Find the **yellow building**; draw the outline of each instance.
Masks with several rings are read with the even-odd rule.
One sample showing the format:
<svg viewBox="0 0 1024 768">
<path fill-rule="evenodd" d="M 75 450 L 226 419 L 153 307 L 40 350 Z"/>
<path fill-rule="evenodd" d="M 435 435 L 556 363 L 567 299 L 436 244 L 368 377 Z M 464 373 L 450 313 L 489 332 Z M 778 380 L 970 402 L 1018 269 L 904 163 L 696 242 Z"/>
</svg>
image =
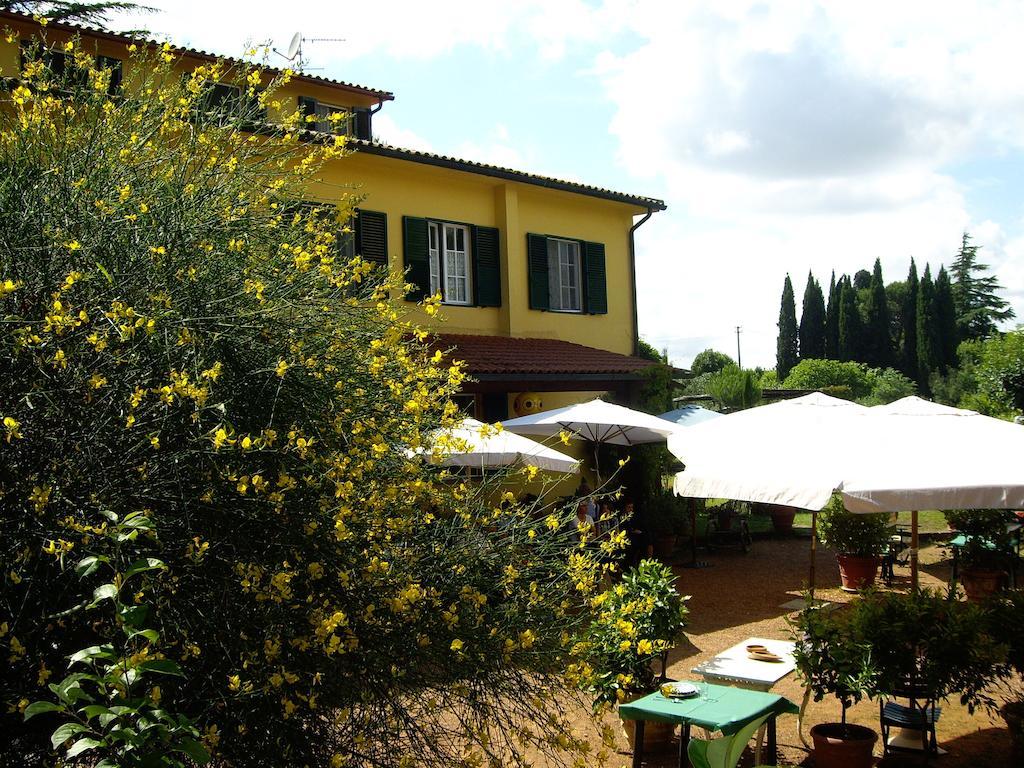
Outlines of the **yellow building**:
<svg viewBox="0 0 1024 768">
<path fill-rule="evenodd" d="M 493 422 L 524 411 L 555 407 L 611 391 L 624 398 L 650 362 L 637 357 L 634 231 L 655 212 L 666 209 L 662 201 L 479 163 L 384 145 L 373 140 L 372 116 L 394 97 L 389 92 L 298 73 L 276 97 L 287 106 L 296 106 L 309 117 L 311 131 L 347 133 L 354 153 L 334 162 L 325 170 L 323 186 L 310 195 L 327 203 L 352 188 L 361 198 L 355 219 L 353 248 L 365 258 L 406 276 L 418 289 L 401 299 L 410 312 L 422 312 L 417 303 L 425 294 L 442 294 L 442 319 L 421 317 L 438 330 L 437 346 L 466 361 L 473 382 L 465 386 L 464 407 L 479 418 Z M 76 25 L 51 23 L 46 27 L 47 59 L 54 70 L 63 66 L 61 45 L 78 34 L 115 73 L 112 88 L 119 85 L 132 39 Z M 13 32 L 10 40 L 0 41 L 0 75 L 17 78 L 27 39 L 40 35 L 40 26 L 28 16 L 0 11 L 0 23 Z M 217 58 L 200 51 L 176 48 L 183 70 Z M 241 96 L 241 89 L 217 83 L 212 97 L 224 103 Z M 346 119 L 332 122 L 328 115 L 344 111 Z"/>
</svg>

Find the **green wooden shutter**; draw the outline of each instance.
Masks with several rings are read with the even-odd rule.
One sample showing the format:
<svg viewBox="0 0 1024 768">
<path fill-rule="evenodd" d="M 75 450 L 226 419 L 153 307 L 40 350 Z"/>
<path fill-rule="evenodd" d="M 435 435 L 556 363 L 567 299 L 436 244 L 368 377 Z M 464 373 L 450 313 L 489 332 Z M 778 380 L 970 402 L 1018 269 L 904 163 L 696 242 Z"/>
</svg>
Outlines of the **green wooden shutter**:
<svg viewBox="0 0 1024 768">
<path fill-rule="evenodd" d="M 357 253 L 365 260 L 376 265 L 386 266 L 388 262 L 387 235 L 387 215 L 382 212 L 360 210 L 356 211 L 355 232 Z"/>
<path fill-rule="evenodd" d="M 352 114 L 353 130 L 355 138 L 366 140 L 372 140 L 371 118 L 371 114 L 369 110 L 364 108 L 352 108 Z"/>
<path fill-rule="evenodd" d="M 608 311 L 605 257 L 605 247 L 603 243 L 589 242 L 583 242 L 582 251 L 584 255 L 583 270 L 585 274 L 586 302 L 586 311 L 591 314 L 606 314 Z"/>
<path fill-rule="evenodd" d="M 548 267 L 548 251 L 547 246 L 548 238 L 542 235 L 528 234 L 527 240 L 529 298 L 529 307 L 533 309 L 546 310 L 550 308 Z"/>
<path fill-rule="evenodd" d="M 429 275 L 428 236 L 427 219 L 404 216 L 403 221 L 404 243 L 404 263 L 406 271 L 406 282 L 414 284 L 415 288 L 405 295 L 407 301 L 420 301 L 426 296 L 429 289 Z"/>
<path fill-rule="evenodd" d="M 474 284 L 476 297 L 475 302 L 477 306 L 488 307 L 501 307 L 500 247 L 499 242 L 499 232 L 497 228 L 490 227 L 474 226 L 472 230 L 473 240 L 472 249 Z"/>
</svg>

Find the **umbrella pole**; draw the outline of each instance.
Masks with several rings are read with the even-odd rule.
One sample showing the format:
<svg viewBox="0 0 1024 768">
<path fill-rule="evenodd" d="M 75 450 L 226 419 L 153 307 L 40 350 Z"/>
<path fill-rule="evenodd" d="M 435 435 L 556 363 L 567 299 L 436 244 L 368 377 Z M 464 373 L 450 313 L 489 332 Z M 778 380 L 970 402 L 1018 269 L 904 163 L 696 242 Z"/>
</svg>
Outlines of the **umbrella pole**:
<svg viewBox="0 0 1024 768">
<path fill-rule="evenodd" d="M 594 446 L 594 469 L 596 480 L 596 486 L 599 490 L 602 486 L 602 482 L 599 463 L 599 453 L 600 443 L 595 441 Z"/>
<path fill-rule="evenodd" d="M 697 560 L 697 539 L 696 530 L 697 520 L 696 501 L 692 496 L 689 500 L 689 504 L 691 528 L 691 561 L 682 566 L 686 568 L 704 568 L 711 567 L 711 563 Z"/>
<path fill-rule="evenodd" d="M 918 511 L 914 509 L 911 513 L 911 546 L 910 555 L 911 577 L 911 590 L 916 591 L 919 586 L 919 572 L 918 551 L 919 541 L 918 518 Z"/>
<path fill-rule="evenodd" d="M 809 578 L 809 591 L 810 599 L 813 604 L 815 590 L 816 572 L 815 574 L 816 564 L 817 534 L 816 533 L 816 512 L 812 510 L 811 527 L 811 542 L 810 555 Z"/>
</svg>

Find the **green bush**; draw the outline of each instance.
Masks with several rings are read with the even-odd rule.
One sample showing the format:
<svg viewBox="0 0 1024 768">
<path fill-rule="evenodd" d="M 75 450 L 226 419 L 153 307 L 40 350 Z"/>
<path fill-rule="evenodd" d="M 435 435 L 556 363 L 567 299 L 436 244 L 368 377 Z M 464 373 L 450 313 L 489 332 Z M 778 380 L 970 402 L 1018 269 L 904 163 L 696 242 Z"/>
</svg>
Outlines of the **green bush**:
<svg viewBox="0 0 1024 768">
<path fill-rule="evenodd" d="M 860 363 L 820 359 L 807 359 L 799 362 L 790 372 L 782 385 L 788 389 L 821 390 L 839 396 L 856 399 L 870 395 L 872 384 L 867 368 Z"/>
<path fill-rule="evenodd" d="M 960 549 L 959 557 L 961 565 L 965 568 L 977 568 L 1001 570 L 1005 565 L 1005 551 L 1010 544 L 1010 539 L 1006 529 L 1007 516 L 1005 510 L 993 509 L 963 509 L 945 511 L 944 516 L 949 526 L 966 536 L 966 542 Z"/>
<path fill-rule="evenodd" d="M 707 392 L 714 397 L 717 402 L 723 409 L 736 410 L 752 407 L 760 402 L 762 391 L 758 378 L 752 370 L 741 369 L 734 365 L 728 365 L 717 373 L 711 375 L 707 382 Z"/>
<path fill-rule="evenodd" d="M 300 141 L 298 115 L 253 134 L 260 106 L 272 106 L 279 84 L 255 67 L 206 63 L 183 77 L 170 47 L 138 55 L 125 65 L 133 91 L 112 100 L 92 54 L 71 42 L 65 80 L 54 81 L 44 65 L 26 67 L 28 82 L 3 91 L 0 116 L 0 451 L 0 641 L 6 661 L 0 669 L 0 762 L 9 765 L 57 764 L 86 747 L 95 763 L 129 765 L 106 739 L 105 713 L 65 708 L 22 719 L 31 700 L 66 704 L 69 688 L 47 679 L 100 647 L 93 680 L 77 684 L 103 708 L 130 706 L 129 723 L 171 712 L 182 729 L 158 738 L 168 753 L 191 738 L 191 718 L 214 759 L 224 765 L 446 765 L 484 761 L 497 751 L 510 764 L 531 765 L 539 755 L 581 748 L 554 708 L 534 702 L 582 698 L 565 677 L 571 637 L 587 624 L 608 550 L 572 545 L 566 514 L 541 500 L 535 510 L 491 502 L 494 486 L 467 486 L 444 469 L 410 456 L 460 416 L 450 396 L 463 382 L 462 366 L 430 351 L 426 332 L 410 321 L 402 284 L 342 250 L 354 197 L 319 183 L 324 162 L 343 162 L 343 144 Z M 211 82 L 242 82 L 244 104 L 209 110 Z M 127 658 L 124 675 L 146 672 L 123 691 L 95 689 L 110 676 L 109 660 Z M 113 523 L 146 519 L 152 528 L 134 539 L 109 536 Z M 164 565 L 133 574 L 129 553 Z M 67 746 L 50 734 L 95 729 Z M 326 190 L 338 207 L 303 203 Z M 180 669 L 157 684 L 149 675 Z"/>
<path fill-rule="evenodd" d="M 869 375 L 871 390 L 869 394 L 857 401 L 866 406 L 882 405 L 890 403 L 905 397 L 917 394 L 917 387 L 915 383 L 901 373 L 891 368 L 871 369 Z"/>
<path fill-rule="evenodd" d="M 835 550 L 839 554 L 861 557 L 878 557 L 887 549 L 889 537 L 889 516 L 884 513 L 851 513 L 844 508 L 841 497 L 836 494 L 818 515 L 817 528 L 819 537 L 824 545 Z"/>
<path fill-rule="evenodd" d="M 674 646 L 688 612 L 685 604 L 688 598 L 679 595 L 674 585 L 675 579 L 669 567 L 655 560 L 643 560 L 636 568 L 626 571 L 621 582 L 597 599 L 598 615 L 577 648 L 575 654 L 585 661 L 576 669 L 582 686 L 593 694 L 596 708 L 617 703 L 629 693 L 653 691 L 656 679 L 652 662 Z"/>
</svg>

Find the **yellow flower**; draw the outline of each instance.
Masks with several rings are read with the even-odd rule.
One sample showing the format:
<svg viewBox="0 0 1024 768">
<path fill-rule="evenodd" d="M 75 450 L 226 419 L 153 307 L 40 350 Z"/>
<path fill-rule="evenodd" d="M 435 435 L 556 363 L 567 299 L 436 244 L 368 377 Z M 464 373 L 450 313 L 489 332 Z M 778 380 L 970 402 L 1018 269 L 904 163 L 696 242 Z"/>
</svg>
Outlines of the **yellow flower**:
<svg viewBox="0 0 1024 768">
<path fill-rule="evenodd" d="M 285 374 L 289 367 L 289 364 L 284 360 L 279 360 L 276 367 L 275 371 L 277 376 L 283 378 Z"/>
<path fill-rule="evenodd" d="M 651 641 L 647 639 L 644 639 L 637 642 L 637 653 L 640 655 L 648 655 L 653 653 L 653 645 Z"/>
<path fill-rule="evenodd" d="M 2 422 L 6 432 L 6 440 L 9 444 L 12 439 L 17 439 L 22 437 L 20 430 L 19 431 L 20 423 L 16 419 L 10 416 L 7 416 L 3 418 Z"/>
<path fill-rule="evenodd" d="M 464 644 L 462 640 L 458 639 L 454 639 L 451 643 L 450 648 L 453 652 L 459 653 L 462 651 Z"/>
<path fill-rule="evenodd" d="M 72 240 L 66 244 L 67 249 L 73 252 L 77 251 L 81 249 L 81 243 L 77 240 Z"/>
<path fill-rule="evenodd" d="M 109 381 L 105 377 L 98 373 L 94 373 L 89 379 L 89 383 L 90 387 L 94 389 L 98 389 L 106 385 Z"/>
</svg>

